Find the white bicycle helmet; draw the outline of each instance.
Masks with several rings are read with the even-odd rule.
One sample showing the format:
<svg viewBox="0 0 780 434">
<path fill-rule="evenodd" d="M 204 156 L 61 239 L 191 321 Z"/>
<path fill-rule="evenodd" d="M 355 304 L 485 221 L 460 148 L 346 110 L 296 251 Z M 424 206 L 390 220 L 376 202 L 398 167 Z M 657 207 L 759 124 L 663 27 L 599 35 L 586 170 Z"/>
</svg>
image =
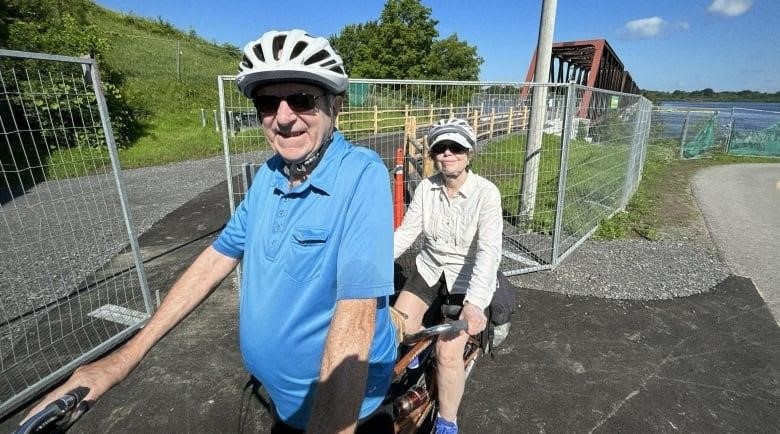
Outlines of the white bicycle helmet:
<svg viewBox="0 0 780 434">
<path fill-rule="evenodd" d="M 437 144 L 446 141 L 451 141 L 457 143 L 470 150 L 476 145 L 476 134 L 469 124 L 465 120 L 456 118 L 442 119 L 432 126 L 428 134 L 428 139 L 429 147 L 432 148 Z"/>
<path fill-rule="evenodd" d="M 256 85 L 285 81 L 299 81 L 314 84 L 324 88 L 334 94 L 341 94 L 348 89 L 348 79 L 341 58 L 332 47 L 327 39 L 320 37 L 312 37 L 303 30 L 295 29 L 287 31 L 268 31 L 259 38 L 246 44 L 243 51 L 244 55 L 243 59 L 239 64 L 239 72 L 237 76 L 237 86 L 244 95 L 251 99 Z"/>
</svg>

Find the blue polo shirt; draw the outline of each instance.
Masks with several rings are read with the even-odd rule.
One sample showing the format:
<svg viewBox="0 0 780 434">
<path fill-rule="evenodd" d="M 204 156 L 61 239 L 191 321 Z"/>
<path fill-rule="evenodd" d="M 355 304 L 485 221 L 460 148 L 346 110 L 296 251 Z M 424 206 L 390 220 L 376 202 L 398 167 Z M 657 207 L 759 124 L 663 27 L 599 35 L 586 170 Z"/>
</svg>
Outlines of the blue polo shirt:
<svg viewBox="0 0 780 434">
<path fill-rule="evenodd" d="M 294 427 L 305 428 L 313 401 L 328 329 L 338 300 L 377 298 L 376 329 L 369 356 L 369 374 L 360 416 L 365 417 L 378 407 L 388 390 L 396 355 L 396 346 L 388 309 L 388 296 L 393 293 L 393 244 L 392 208 L 388 171 L 375 152 L 351 144 L 337 131 L 320 163 L 306 181 L 292 189 L 283 173 L 283 160 L 278 156 L 272 157 L 259 170 L 247 194 L 213 246 L 220 253 L 242 261 L 239 326 L 240 347 L 247 370 L 262 382 L 271 397 L 282 420 Z"/>
</svg>

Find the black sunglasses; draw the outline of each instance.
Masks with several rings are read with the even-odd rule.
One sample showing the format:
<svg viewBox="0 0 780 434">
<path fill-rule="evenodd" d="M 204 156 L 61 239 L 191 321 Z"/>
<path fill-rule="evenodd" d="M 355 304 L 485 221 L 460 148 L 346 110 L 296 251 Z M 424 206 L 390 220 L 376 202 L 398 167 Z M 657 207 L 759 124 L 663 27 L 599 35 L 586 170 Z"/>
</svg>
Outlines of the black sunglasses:
<svg viewBox="0 0 780 434">
<path fill-rule="evenodd" d="M 296 112 L 304 112 L 313 110 L 316 106 L 316 101 L 324 95 L 316 96 L 302 92 L 285 96 L 265 95 L 257 95 L 253 98 L 253 102 L 257 110 L 261 113 L 268 114 L 272 114 L 276 113 L 282 100 L 286 101 L 290 108 Z"/>
<path fill-rule="evenodd" d="M 454 154 L 463 154 L 468 152 L 468 149 L 461 145 L 457 143 L 453 142 L 445 142 L 434 145 L 430 150 L 431 155 L 436 155 L 444 153 L 448 149 Z"/>
</svg>

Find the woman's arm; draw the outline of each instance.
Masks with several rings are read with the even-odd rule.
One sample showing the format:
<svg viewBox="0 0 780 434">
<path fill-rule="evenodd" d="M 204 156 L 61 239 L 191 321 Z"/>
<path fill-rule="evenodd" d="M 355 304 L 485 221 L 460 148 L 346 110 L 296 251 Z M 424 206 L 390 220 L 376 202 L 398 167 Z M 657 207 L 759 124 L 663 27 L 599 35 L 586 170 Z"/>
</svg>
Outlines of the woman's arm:
<svg viewBox="0 0 780 434">
<path fill-rule="evenodd" d="M 500 192 L 491 182 L 485 181 L 483 202 L 479 210 L 479 218 L 476 236 L 477 245 L 475 263 L 466 296 L 465 300 L 481 309 L 485 309 L 490 304 L 495 288 L 495 284 L 498 268 L 501 260 L 503 233 L 503 219 Z"/>
</svg>

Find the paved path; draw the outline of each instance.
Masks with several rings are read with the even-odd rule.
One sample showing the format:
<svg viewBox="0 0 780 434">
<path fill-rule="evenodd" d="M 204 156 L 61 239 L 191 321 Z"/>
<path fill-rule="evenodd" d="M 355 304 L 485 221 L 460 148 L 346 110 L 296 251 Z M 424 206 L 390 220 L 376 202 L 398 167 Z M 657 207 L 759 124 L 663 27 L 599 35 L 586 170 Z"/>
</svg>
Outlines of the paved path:
<svg viewBox="0 0 780 434">
<path fill-rule="evenodd" d="M 736 164 L 710 167 L 702 170 L 695 175 L 693 182 L 693 190 L 711 234 L 725 260 L 735 274 L 750 277 L 770 309 L 776 321 L 780 324 L 780 164 Z"/>
</svg>

